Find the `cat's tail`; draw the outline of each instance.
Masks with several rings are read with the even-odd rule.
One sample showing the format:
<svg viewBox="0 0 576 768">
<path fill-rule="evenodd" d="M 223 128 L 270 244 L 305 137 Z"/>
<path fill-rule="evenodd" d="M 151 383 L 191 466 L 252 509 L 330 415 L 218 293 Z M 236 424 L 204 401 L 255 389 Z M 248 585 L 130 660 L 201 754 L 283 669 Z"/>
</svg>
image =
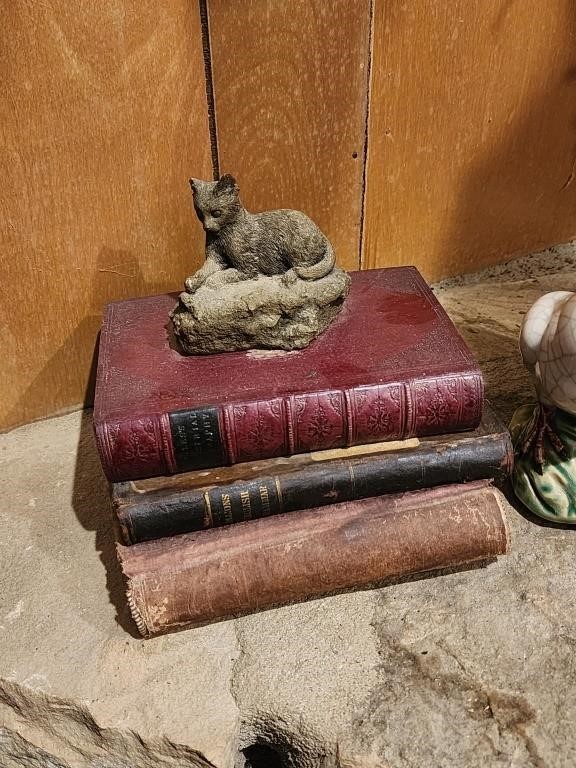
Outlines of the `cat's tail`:
<svg viewBox="0 0 576 768">
<path fill-rule="evenodd" d="M 331 272 L 335 265 L 335 256 L 333 248 L 329 241 L 326 241 L 326 248 L 325 253 L 321 260 L 315 264 L 308 266 L 294 266 L 294 270 L 299 277 L 306 280 L 315 280 L 326 276 Z"/>
</svg>

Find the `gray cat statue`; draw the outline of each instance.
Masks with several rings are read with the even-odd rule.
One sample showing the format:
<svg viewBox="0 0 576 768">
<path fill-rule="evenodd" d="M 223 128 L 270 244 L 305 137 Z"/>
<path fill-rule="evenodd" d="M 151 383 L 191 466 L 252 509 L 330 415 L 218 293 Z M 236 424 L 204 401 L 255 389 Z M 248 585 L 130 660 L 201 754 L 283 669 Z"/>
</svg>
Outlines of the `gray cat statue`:
<svg viewBox="0 0 576 768">
<path fill-rule="evenodd" d="M 179 304 L 171 314 L 172 325 L 180 347 L 187 354 L 204 354 L 253 348 L 291 350 L 302 349 L 327 328 L 341 309 L 349 288 L 350 277 L 335 265 L 335 255 L 330 242 L 311 219 L 300 211 L 282 209 L 253 214 L 247 211 L 241 203 L 235 178 L 228 174 L 213 182 L 190 179 L 195 211 L 206 233 L 205 260 L 201 268 L 185 280 L 185 291 L 179 296 Z"/>
</svg>

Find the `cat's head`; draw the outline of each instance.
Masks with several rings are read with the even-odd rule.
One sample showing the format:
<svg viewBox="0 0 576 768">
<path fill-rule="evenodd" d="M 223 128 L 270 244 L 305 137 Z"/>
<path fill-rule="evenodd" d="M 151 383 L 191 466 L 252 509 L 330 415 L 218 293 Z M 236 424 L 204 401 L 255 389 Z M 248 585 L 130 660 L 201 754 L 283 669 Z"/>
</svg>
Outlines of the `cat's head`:
<svg viewBox="0 0 576 768">
<path fill-rule="evenodd" d="M 241 205 L 238 194 L 239 190 L 235 180 L 230 174 L 226 174 L 216 182 L 208 182 L 195 179 L 189 179 L 192 190 L 195 211 L 205 230 L 217 234 L 226 226 L 234 222 L 241 209 Z"/>
</svg>

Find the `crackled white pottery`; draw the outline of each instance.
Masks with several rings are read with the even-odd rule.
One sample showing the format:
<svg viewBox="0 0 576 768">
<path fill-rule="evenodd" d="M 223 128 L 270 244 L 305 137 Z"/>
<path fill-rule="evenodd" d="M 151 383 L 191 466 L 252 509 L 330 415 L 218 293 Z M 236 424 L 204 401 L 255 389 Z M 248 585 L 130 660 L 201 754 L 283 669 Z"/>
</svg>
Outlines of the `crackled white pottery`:
<svg viewBox="0 0 576 768">
<path fill-rule="evenodd" d="M 520 335 L 520 347 L 524 363 L 532 374 L 539 403 L 521 407 L 515 412 L 510 427 L 516 454 L 513 482 L 515 493 L 527 507 L 540 516 L 558 522 L 576 524 L 576 292 L 557 291 L 546 294 L 537 300 L 525 316 Z"/>
</svg>

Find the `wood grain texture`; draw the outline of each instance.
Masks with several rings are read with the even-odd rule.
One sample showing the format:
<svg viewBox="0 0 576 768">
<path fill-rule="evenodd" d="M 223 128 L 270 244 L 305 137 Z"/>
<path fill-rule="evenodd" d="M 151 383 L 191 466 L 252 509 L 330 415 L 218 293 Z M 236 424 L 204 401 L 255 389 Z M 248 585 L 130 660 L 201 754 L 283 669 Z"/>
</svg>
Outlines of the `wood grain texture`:
<svg viewBox="0 0 576 768">
<path fill-rule="evenodd" d="M 0 0 L 1 84 L 0 126 L 2 186 L 0 190 L 0 225 L 3 280 L 1 285 L 3 362 L 0 383 L 0 427 L 6 428 L 80 404 L 84 398 L 103 305 L 110 300 L 173 290 L 203 261 L 203 234 L 193 213 L 187 180 L 192 173 L 210 178 L 211 170 L 201 43 L 197 3 L 182 0 L 152 1 L 118 0 L 70 3 L 54 0 L 37 3 Z"/>
<path fill-rule="evenodd" d="M 252 211 L 283 207 L 301 209 L 311 216 L 332 241 L 339 265 L 352 270 L 359 267 L 359 254 L 370 22 L 370 0 L 354 2 L 347 0 L 243 0 L 234 4 L 226 0 L 208 0 L 210 34 L 220 170 L 237 175 L 244 204 Z"/>
<path fill-rule="evenodd" d="M 569 239 L 576 234 L 576 45 L 576 8 L 570 0 L 549 0 L 544 7 L 537 1 L 456 0 L 449 3 L 427 0 L 405 3 L 375 0 L 363 267 L 415 263 L 429 280 L 505 260 L 510 255 Z"/>
</svg>

